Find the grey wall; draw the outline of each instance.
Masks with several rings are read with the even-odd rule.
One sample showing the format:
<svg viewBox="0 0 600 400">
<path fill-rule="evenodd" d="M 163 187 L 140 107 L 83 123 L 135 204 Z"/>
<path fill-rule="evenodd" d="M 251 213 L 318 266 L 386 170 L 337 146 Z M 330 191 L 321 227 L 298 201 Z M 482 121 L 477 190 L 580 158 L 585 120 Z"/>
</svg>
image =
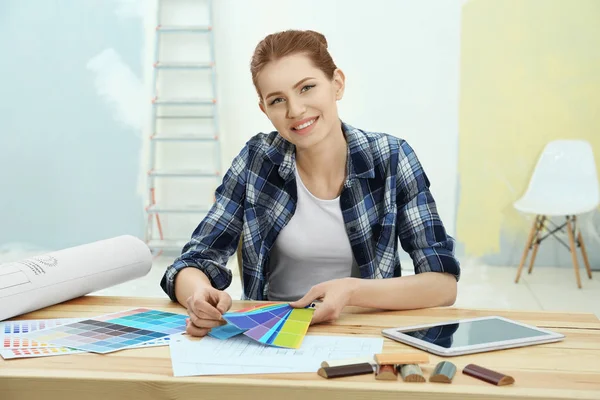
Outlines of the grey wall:
<svg viewBox="0 0 600 400">
<path fill-rule="evenodd" d="M 144 219 L 143 204 L 136 188 L 140 169 L 141 131 L 120 122 L 95 88 L 93 72 L 86 68 L 88 61 L 107 48 L 113 48 L 136 75 L 141 77 L 141 54 L 144 42 L 142 20 L 133 18 L 123 19 L 116 14 L 114 2 L 97 0 L 1 0 L 0 5 L 0 79 L 2 83 L 0 101 L 0 245 L 12 242 L 29 243 L 43 248 L 57 249 L 123 234 L 143 235 Z"/>
</svg>

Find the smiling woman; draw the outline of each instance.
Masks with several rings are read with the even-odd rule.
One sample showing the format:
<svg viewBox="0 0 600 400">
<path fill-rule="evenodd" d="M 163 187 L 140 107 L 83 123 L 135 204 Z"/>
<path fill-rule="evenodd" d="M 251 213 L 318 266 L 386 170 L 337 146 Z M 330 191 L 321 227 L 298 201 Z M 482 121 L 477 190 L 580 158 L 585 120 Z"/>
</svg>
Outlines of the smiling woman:
<svg viewBox="0 0 600 400">
<path fill-rule="evenodd" d="M 335 320 L 346 305 L 395 310 L 451 305 L 455 300 L 460 267 L 454 253 L 454 240 L 445 231 L 429 188 L 430 183 L 416 155 L 407 142 L 391 135 L 360 130 L 340 120 L 337 107 L 344 94 L 346 75 L 334 64 L 323 35 L 313 31 L 284 31 L 267 36 L 257 46 L 251 62 L 252 77 L 258 96 L 258 106 L 275 127 L 275 131 L 255 135 L 238 154 L 216 192 L 216 201 L 209 213 L 199 224 L 182 253 L 166 271 L 160 284 L 171 299 L 187 307 L 189 316 L 188 333 L 201 336 L 223 323 L 222 315 L 231 307 L 231 297 L 224 291 L 231 283 L 232 275 L 225 265 L 235 251 L 242 235 L 242 267 L 244 299 L 290 301 L 293 307 L 304 307 L 316 300 L 321 300 L 311 323 Z M 413 260 L 415 275 L 401 278 L 397 239 Z"/>
</svg>

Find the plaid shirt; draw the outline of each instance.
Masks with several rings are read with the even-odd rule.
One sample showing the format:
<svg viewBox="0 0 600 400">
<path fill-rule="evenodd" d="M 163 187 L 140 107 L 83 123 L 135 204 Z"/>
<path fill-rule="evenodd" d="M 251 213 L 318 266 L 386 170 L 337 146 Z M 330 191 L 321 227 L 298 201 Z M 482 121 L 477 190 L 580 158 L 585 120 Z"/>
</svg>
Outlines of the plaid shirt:
<svg viewBox="0 0 600 400">
<path fill-rule="evenodd" d="M 454 254 L 454 239 L 447 234 L 437 212 L 434 200 L 429 190 L 430 183 L 415 153 L 406 141 L 387 134 L 366 132 L 341 123 L 348 147 L 347 177 L 340 196 L 340 206 L 354 257 L 359 267 L 362 278 L 375 279 L 398 277 L 401 273 L 398 249 L 398 237 L 402 247 L 412 258 L 415 272 L 446 272 L 460 278 L 460 265 Z M 184 246 L 182 253 L 166 271 L 161 281 L 161 286 L 171 299 L 175 301 L 175 278 L 180 269 L 193 266 L 204 272 L 214 287 L 223 291 L 232 283 L 232 273 L 226 266 L 229 259 L 236 251 L 241 235 L 244 237 L 242 250 L 243 266 L 243 299 L 267 300 L 269 280 L 269 254 L 278 234 L 293 216 L 297 200 L 297 189 L 294 171 L 295 163 L 295 147 L 275 131 L 268 134 L 261 133 L 251 138 L 233 162 L 216 191 L 216 202 L 192 234 L 191 240 Z"/>
</svg>

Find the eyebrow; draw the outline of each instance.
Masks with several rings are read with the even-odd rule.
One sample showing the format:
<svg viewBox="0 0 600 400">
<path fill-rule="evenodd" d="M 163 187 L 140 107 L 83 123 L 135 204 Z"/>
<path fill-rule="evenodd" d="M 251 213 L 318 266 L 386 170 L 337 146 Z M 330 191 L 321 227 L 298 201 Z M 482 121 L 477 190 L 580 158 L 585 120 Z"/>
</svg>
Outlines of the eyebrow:
<svg viewBox="0 0 600 400">
<path fill-rule="evenodd" d="M 297 82 L 293 87 L 293 88 L 297 88 L 299 86 L 304 82 L 310 79 L 316 79 L 312 77 L 307 77 Z M 274 92 L 273 92 L 267 95 L 265 98 L 266 99 L 272 96 L 279 94 L 283 94 L 282 92 L 278 91 Z"/>
</svg>

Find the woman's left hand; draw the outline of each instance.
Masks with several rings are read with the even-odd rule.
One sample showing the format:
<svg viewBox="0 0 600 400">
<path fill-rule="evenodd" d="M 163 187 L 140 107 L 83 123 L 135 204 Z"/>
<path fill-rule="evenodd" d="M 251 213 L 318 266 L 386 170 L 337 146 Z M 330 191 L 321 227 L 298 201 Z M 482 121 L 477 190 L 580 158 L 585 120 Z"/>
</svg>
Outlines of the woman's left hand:
<svg viewBox="0 0 600 400">
<path fill-rule="evenodd" d="M 291 302 L 289 305 L 295 308 L 301 308 L 305 307 L 315 300 L 321 300 L 321 303 L 317 306 L 312 319 L 311 324 L 315 324 L 327 321 L 332 321 L 338 318 L 345 306 L 349 304 L 353 292 L 359 282 L 359 279 L 353 278 L 342 278 L 321 283 L 312 287 L 308 293 L 303 297 L 295 302 Z"/>
</svg>

